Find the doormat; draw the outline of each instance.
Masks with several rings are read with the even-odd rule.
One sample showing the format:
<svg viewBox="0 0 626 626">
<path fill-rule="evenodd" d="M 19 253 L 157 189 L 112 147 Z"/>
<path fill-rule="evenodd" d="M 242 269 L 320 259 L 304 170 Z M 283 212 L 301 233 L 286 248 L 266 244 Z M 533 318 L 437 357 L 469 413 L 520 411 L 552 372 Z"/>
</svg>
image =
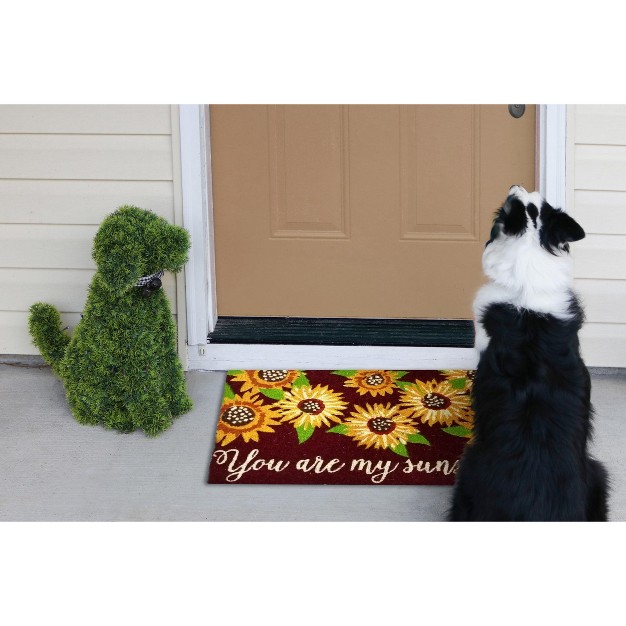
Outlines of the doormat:
<svg viewBox="0 0 626 626">
<path fill-rule="evenodd" d="M 452 485 L 463 448 L 472 437 L 473 415 L 470 404 L 470 392 L 475 372 L 464 370 L 424 370 L 406 371 L 360 370 L 313 371 L 289 370 L 240 370 L 227 372 L 223 399 L 216 431 L 216 442 L 209 469 L 209 484 L 330 484 Z"/>
</svg>

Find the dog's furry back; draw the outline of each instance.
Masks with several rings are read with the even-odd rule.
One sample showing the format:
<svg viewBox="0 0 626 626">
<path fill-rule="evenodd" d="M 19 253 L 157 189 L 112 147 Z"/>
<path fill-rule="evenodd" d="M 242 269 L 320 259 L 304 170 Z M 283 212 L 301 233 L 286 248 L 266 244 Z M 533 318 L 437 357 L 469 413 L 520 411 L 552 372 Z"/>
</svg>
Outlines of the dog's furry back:
<svg viewBox="0 0 626 626">
<path fill-rule="evenodd" d="M 475 303 L 477 346 L 481 352 L 472 398 L 475 415 L 475 438 L 466 448 L 459 467 L 449 519 L 458 521 L 605 520 L 607 516 L 607 477 L 604 468 L 588 454 L 592 415 L 589 375 L 580 355 L 578 333 L 583 321 L 583 310 L 572 289 L 567 245 L 585 235 L 582 229 L 564 213 L 558 214 L 537 194 L 527 194 L 522 188 L 514 188 L 496 219 L 492 236 L 497 243 L 492 249 L 486 248 L 482 264 L 492 281 L 478 293 Z M 532 285 L 533 271 L 538 276 L 550 272 Z M 557 229 L 549 234 L 543 230 L 549 228 Z"/>
</svg>

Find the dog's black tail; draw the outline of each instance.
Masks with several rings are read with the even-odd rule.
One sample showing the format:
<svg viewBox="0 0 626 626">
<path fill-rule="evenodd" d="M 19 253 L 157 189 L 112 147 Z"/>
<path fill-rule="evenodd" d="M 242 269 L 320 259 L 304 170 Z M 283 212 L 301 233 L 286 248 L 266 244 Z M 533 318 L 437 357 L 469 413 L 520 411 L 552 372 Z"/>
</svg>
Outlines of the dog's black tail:
<svg viewBox="0 0 626 626">
<path fill-rule="evenodd" d="M 33 340 L 34 345 L 39 349 L 44 359 L 51 367 L 56 374 L 60 376 L 61 374 L 59 367 L 71 338 L 61 329 L 61 319 L 57 310 L 54 306 L 39 302 L 34 304 L 30 307 L 29 326 L 29 331 Z"/>
</svg>

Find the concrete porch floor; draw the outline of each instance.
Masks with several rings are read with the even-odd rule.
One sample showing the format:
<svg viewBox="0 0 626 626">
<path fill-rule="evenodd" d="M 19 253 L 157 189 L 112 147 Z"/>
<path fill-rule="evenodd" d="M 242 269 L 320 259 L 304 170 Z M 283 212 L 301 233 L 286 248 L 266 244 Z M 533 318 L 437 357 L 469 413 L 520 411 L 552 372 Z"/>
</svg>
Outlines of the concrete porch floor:
<svg viewBox="0 0 626 626">
<path fill-rule="evenodd" d="M 187 374 L 189 392 L 195 402 L 194 411 L 182 417 L 158 439 L 150 439 L 138 432 L 126 435 L 96 427 L 82 426 L 75 421 L 67 406 L 63 386 L 47 367 L 28 367 L 0 364 L 0 520 L 9 521 L 443 521 L 451 493 L 451 487 L 377 486 L 286 486 L 208 485 L 206 481 L 224 379 L 224 373 L 194 371 Z M 595 431 L 592 453 L 605 463 L 611 475 L 610 521 L 626 521 L 626 431 L 622 419 L 626 394 L 626 374 L 622 371 L 594 371 L 592 398 L 596 410 Z"/>
</svg>

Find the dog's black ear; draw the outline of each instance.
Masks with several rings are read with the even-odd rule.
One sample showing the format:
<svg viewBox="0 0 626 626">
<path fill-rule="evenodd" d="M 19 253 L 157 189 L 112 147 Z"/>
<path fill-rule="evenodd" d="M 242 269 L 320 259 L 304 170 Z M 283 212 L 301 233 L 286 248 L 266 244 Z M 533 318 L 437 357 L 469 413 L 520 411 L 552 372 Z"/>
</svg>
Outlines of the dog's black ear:
<svg viewBox="0 0 626 626">
<path fill-rule="evenodd" d="M 581 240 L 585 237 L 585 231 L 571 216 L 559 210 L 554 217 L 551 223 L 551 229 L 560 243 L 573 242 Z"/>
<path fill-rule="evenodd" d="M 553 208 L 546 204 L 542 208 L 541 212 L 542 226 L 540 237 L 543 247 L 552 252 L 561 246 L 567 249 L 567 243 L 578 241 L 585 237 L 585 231 L 571 216 L 561 210 Z"/>
<path fill-rule="evenodd" d="M 504 231 L 507 235 L 520 235 L 526 230 L 527 224 L 526 210 L 522 201 L 514 195 L 509 195 L 502 209 L 502 215 L 503 219 Z"/>
<path fill-rule="evenodd" d="M 93 257 L 97 265 L 98 271 L 106 284 L 115 291 L 123 291 L 135 285 L 142 274 L 142 243 L 132 211 L 123 207 L 104 220 L 95 237 L 93 249 Z"/>
</svg>

